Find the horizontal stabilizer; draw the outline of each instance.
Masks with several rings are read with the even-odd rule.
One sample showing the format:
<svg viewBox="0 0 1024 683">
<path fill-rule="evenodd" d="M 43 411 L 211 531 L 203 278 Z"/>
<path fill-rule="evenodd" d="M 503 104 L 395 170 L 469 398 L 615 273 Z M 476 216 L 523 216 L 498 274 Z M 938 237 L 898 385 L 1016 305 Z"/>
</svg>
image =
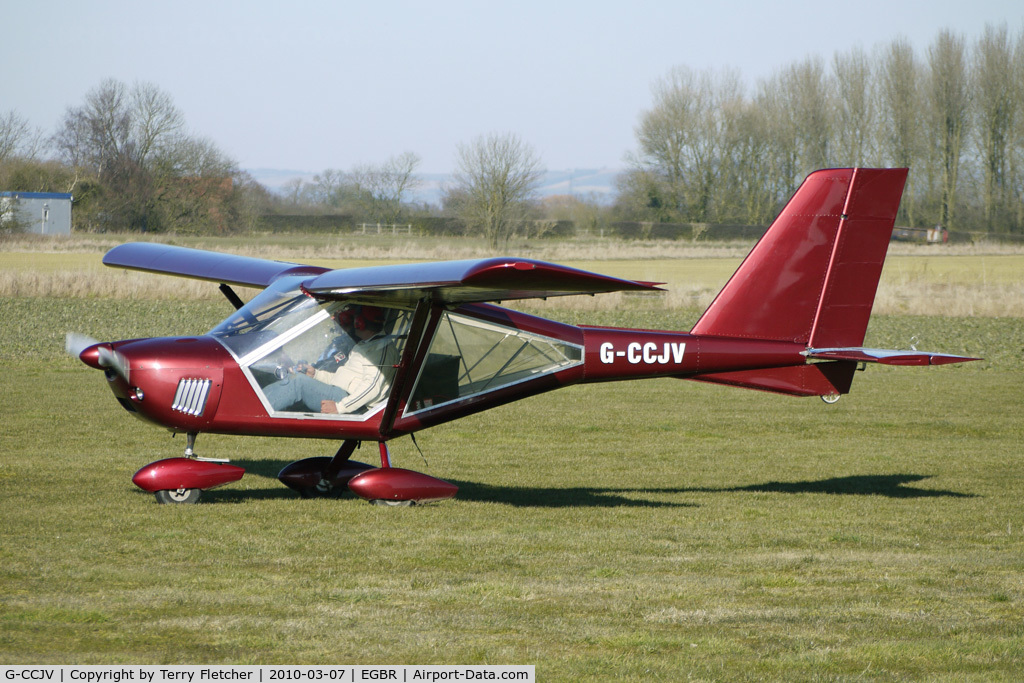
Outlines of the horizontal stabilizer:
<svg viewBox="0 0 1024 683">
<path fill-rule="evenodd" d="M 840 360 L 863 362 L 871 362 L 889 365 L 912 366 L 938 365 L 972 361 L 981 359 L 977 358 L 913 350 L 895 350 L 875 349 L 858 347 L 834 348 L 810 349 L 802 352 L 808 359 L 827 360 L 831 361 Z"/>
</svg>

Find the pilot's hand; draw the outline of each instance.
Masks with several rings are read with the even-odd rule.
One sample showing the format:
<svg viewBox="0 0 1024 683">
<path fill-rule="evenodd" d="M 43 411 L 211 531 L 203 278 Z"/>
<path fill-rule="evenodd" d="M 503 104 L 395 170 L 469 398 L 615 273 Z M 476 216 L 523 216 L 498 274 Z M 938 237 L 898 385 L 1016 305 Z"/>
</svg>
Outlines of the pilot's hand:
<svg viewBox="0 0 1024 683">
<path fill-rule="evenodd" d="M 312 378 L 315 374 L 315 368 L 308 364 L 309 363 L 301 362 L 295 366 L 295 371 L 300 372 L 306 374 Z"/>
<path fill-rule="evenodd" d="M 336 402 L 328 400 L 323 400 L 321 403 L 321 413 L 330 413 L 334 414 L 338 413 L 337 404 Z"/>
</svg>

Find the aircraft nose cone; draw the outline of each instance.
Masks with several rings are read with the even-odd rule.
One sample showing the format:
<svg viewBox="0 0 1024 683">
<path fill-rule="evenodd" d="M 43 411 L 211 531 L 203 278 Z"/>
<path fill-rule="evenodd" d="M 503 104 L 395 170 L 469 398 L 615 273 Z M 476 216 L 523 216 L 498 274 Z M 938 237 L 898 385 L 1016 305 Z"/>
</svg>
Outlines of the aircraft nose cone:
<svg viewBox="0 0 1024 683">
<path fill-rule="evenodd" d="M 97 369 L 103 369 L 103 367 L 100 363 L 100 349 L 104 344 L 94 344 L 81 351 L 79 358 L 84 364 Z"/>
<path fill-rule="evenodd" d="M 65 349 L 68 354 L 78 358 L 88 366 L 98 369 L 102 369 L 104 350 L 108 353 L 112 350 L 110 344 L 99 341 L 86 335 L 74 332 L 67 332 L 65 340 Z"/>
</svg>

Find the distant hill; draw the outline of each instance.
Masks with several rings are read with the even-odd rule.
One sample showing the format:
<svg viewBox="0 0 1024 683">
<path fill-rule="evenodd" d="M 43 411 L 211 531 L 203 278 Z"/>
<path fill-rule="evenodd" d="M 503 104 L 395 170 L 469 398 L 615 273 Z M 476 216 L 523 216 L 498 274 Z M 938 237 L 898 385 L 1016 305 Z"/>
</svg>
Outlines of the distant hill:
<svg viewBox="0 0 1024 683">
<path fill-rule="evenodd" d="M 572 195 L 595 198 L 601 203 L 610 204 L 614 198 L 614 179 L 622 170 L 603 167 L 602 169 L 577 169 L 546 172 L 539 188 L 540 197 L 559 195 Z M 255 180 L 272 192 L 280 192 L 288 182 L 297 179 L 311 183 L 316 172 L 276 169 L 245 169 Z M 432 204 L 439 204 L 445 185 L 451 181 L 451 174 L 437 174 L 423 173 L 417 175 L 422 181 L 410 200 Z"/>
</svg>

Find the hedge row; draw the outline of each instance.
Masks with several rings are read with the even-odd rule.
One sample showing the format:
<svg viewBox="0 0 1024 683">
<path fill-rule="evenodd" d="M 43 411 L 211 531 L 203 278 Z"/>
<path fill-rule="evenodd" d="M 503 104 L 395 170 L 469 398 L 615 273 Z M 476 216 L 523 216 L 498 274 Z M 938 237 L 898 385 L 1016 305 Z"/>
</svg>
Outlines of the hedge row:
<svg viewBox="0 0 1024 683">
<path fill-rule="evenodd" d="M 711 240 L 756 239 L 765 231 L 761 226 L 656 223 L 644 222 L 618 222 L 599 229 L 600 235 L 625 239 Z M 271 232 L 351 233 L 364 231 L 363 225 L 350 215 L 290 215 L 268 214 L 259 218 L 259 230 Z M 445 217 L 417 217 L 411 221 L 412 233 L 420 235 L 463 236 L 468 233 L 463 222 L 455 218 Z M 577 235 L 575 223 L 567 220 L 541 220 L 527 224 L 527 238 L 569 238 Z M 364 229 L 371 232 L 375 230 L 375 225 Z M 383 230 L 390 231 L 388 226 Z"/>
<path fill-rule="evenodd" d="M 738 240 L 753 241 L 761 237 L 766 228 L 762 226 L 692 223 L 615 222 L 590 233 L 603 237 L 611 237 L 628 240 L 666 240 L 717 241 Z M 258 229 L 276 233 L 298 232 L 315 233 L 358 233 L 364 230 L 352 215 L 268 215 L 261 216 Z M 419 235 L 448 236 L 466 236 L 466 226 L 458 219 L 445 217 L 418 217 L 411 221 L 411 233 Z M 573 221 L 536 221 L 529 226 L 527 238 L 570 238 L 578 235 Z M 1024 236 L 967 232 L 948 232 L 947 242 L 968 243 L 985 239 L 1018 244 L 1024 243 Z M 898 230 L 893 239 L 909 241 L 924 241 L 925 230 Z M 373 232 L 377 226 L 367 226 L 364 231 Z M 390 225 L 383 229 L 390 233 Z"/>
</svg>

